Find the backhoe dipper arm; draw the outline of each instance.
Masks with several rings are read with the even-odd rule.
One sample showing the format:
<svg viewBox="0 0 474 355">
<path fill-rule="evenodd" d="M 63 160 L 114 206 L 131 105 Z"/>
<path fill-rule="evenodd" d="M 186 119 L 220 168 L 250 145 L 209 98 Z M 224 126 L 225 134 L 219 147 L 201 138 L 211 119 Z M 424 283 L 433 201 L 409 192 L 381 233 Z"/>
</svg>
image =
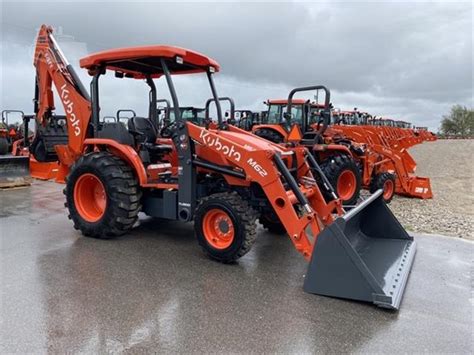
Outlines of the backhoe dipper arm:
<svg viewBox="0 0 474 355">
<path fill-rule="evenodd" d="M 67 122 L 69 141 L 67 148 L 69 155 L 76 156 L 82 152 L 83 142 L 86 136 L 91 115 L 91 105 L 89 95 L 72 67 L 65 58 L 52 34 L 53 30 L 50 26 L 42 25 L 37 38 L 34 59 L 34 65 L 36 69 L 35 114 L 39 124 L 46 125 L 47 121 L 50 117 L 55 108 L 52 87 L 53 83 L 63 104 L 67 118 Z"/>
</svg>

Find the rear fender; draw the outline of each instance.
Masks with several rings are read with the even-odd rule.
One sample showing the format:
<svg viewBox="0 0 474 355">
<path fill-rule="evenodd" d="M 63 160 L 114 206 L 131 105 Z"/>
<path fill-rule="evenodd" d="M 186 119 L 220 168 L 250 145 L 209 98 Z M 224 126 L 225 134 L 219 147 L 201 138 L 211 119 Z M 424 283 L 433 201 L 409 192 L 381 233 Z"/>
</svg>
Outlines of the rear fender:
<svg viewBox="0 0 474 355">
<path fill-rule="evenodd" d="M 91 139 L 86 139 L 84 142 L 84 147 L 86 148 L 92 146 L 98 149 L 105 148 L 113 154 L 119 157 L 130 165 L 135 172 L 141 186 L 147 185 L 147 176 L 145 168 L 138 154 L 133 147 L 127 145 L 121 144 L 113 140 L 109 139 L 101 139 L 93 138 Z"/>
</svg>

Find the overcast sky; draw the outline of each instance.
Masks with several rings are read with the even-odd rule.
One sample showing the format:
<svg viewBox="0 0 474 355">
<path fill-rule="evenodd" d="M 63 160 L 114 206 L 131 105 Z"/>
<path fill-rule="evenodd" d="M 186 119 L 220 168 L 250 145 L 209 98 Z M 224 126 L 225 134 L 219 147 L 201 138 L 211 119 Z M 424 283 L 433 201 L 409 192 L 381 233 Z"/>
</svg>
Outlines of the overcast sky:
<svg viewBox="0 0 474 355">
<path fill-rule="evenodd" d="M 343 109 L 358 108 L 376 115 L 406 120 L 436 130 L 442 117 L 454 103 L 472 107 L 473 66 L 472 61 L 472 3 L 357 2 L 289 3 L 186 3 L 122 2 L 78 3 L 1 1 L 1 95 L 0 108 L 21 109 L 28 113 L 32 111 L 34 72 L 32 64 L 33 46 L 37 30 L 43 22 L 58 28 L 57 37 L 65 54 L 79 72 L 78 59 L 89 53 L 109 48 L 150 44 L 166 44 L 186 47 L 209 55 L 221 64 L 221 72 L 215 77 L 220 96 L 233 96 L 237 108 L 263 110 L 263 101 L 269 98 L 285 98 L 292 87 L 322 84 L 331 88 L 333 106 Z M 143 82 L 115 79 L 109 74 L 102 82 L 101 103 L 103 114 L 112 114 L 119 108 L 132 107 L 144 115 L 146 111 L 147 87 Z M 210 93 L 202 77 L 183 77 L 176 80 L 181 105 L 203 106 Z M 159 97 L 168 97 L 165 86 L 159 84 Z M 90 78 L 83 72 L 82 76 L 88 88 Z"/>
</svg>

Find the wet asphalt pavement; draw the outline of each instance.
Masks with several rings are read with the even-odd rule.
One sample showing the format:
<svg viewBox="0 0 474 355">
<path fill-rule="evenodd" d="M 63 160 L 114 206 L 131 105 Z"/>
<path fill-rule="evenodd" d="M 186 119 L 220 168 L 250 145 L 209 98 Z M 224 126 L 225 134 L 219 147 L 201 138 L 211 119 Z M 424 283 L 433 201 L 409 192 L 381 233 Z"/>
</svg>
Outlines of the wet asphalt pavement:
<svg viewBox="0 0 474 355">
<path fill-rule="evenodd" d="M 306 294 L 302 289 L 307 263 L 293 248 L 288 238 L 274 235 L 261 230 L 254 248 L 235 265 L 222 265 L 205 257 L 194 239 L 192 225 L 146 219 L 129 235 L 115 240 L 103 241 L 81 237 L 73 228 L 63 204 L 62 186 L 48 182 L 35 182 L 31 188 L 0 191 L 1 273 L 1 353 L 122 352 L 274 352 L 288 353 L 343 352 L 409 353 L 413 352 L 473 353 L 472 272 L 474 243 L 459 239 L 430 236 L 417 236 L 418 249 L 414 265 L 399 313 L 386 311 L 367 304 Z"/>
</svg>

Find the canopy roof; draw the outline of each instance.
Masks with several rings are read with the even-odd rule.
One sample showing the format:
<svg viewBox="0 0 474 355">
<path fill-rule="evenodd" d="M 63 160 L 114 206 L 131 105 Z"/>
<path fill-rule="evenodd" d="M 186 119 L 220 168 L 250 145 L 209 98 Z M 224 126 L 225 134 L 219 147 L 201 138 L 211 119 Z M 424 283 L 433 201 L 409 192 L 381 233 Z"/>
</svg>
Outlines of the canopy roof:
<svg viewBox="0 0 474 355">
<path fill-rule="evenodd" d="M 219 64 L 211 58 L 197 52 L 182 48 L 170 46 L 154 45 L 156 46 L 146 46 L 122 48 L 108 50 L 95 53 L 80 59 L 80 67 L 92 70 L 102 65 L 107 69 L 122 73 L 127 77 L 139 79 L 145 78 L 148 74 L 155 78 L 163 75 L 163 70 L 161 66 L 161 58 L 167 59 L 167 66 L 172 74 L 187 74 L 191 73 L 206 72 L 211 67 L 217 72 L 220 68 Z M 178 58 L 182 58 L 182 63 L 178 62 Z"/>
</svg>

